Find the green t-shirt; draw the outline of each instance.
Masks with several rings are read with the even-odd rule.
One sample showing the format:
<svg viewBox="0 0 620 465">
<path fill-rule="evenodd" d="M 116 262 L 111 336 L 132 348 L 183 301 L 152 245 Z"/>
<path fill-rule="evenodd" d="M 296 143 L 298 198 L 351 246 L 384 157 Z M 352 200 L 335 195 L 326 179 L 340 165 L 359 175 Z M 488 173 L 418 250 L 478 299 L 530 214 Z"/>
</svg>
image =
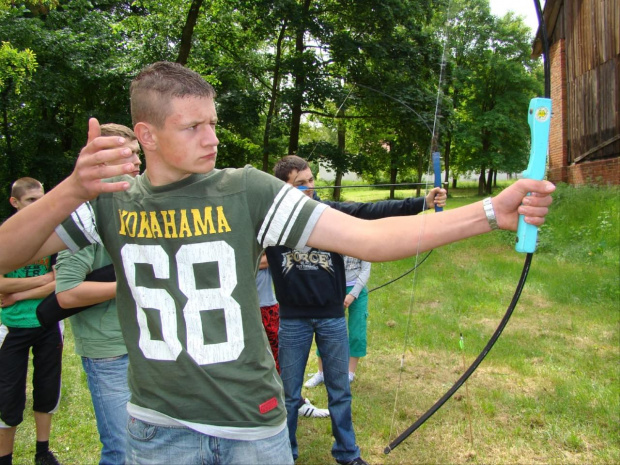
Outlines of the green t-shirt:
<svg viewBox="0 0 620 465">
<path fill-rule="evenodd" d="M 115 298 L 93 306 L 70 317 L 71 326 L 75 342 L 75 350 L 78 355 L 91 358 L 105 358 L 119 356 L 127 353 L 118 317 Z M 56 293 L 72 289 L 84 282 L 85 276 L 94 270 L 110 264 L 111 260 L 104 247 L 99 244 L 94 244 L 76 252 L 63 251 L 58 254 L 56 265 Z"/>
<path fill-rule="evenodd" d="M 29 300 L 18 301 L 13 305 L 2 309 L 2 324 L 9 327 L 22 328 L 32 328 L 41 327 L 36 315 L 36 308 L 42 299 L 27 299 Z M 46 274 L 52 270 L 51 259 L 49 256 L 4 275 L 6 278 L 27 278 L 40 276 Z"/>
<path fill-rule="evenodd" d="M 264 247 L 281 244 L 293 248 L 302 248 L 325 207 L 266 173 L 248 167 L 241 169 L 215 170 L 205 175 L 195 174 L 181 181 L 164 186 L 152 186 L 145 174 L 129 180 L 130 187 L 127 191 L 100 195 L 95 201 L 81 206 L 56 231 L 70 249 L 76 249 L 101 240 L 112 259 L 116 271 L 118 312 L 129 355 L 129 383 L 132 394 L 131 404 L 182 421 L 225 428 L 248 429 L 283 425 L 286 415 L 282 387 L 262 324 L 255 282 L 259 254 Z"/>
</svg>

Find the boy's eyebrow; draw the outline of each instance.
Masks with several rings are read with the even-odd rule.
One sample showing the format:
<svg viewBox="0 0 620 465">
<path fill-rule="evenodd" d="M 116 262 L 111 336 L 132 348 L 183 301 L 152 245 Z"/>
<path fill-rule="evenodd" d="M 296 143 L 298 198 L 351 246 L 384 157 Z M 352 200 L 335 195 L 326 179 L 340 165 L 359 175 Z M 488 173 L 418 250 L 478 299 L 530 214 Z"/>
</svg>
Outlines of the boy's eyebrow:
<svg viewBox="0 0 620 465">
<path fill-rule="evenodd" d="M 215 124 L 219 121 L 217 117 L 214 118 L 208 119 L 194 120 L 183 122 L 183 126 L 189 127 L 201 124 L 206 122 L 208 124 Z"/>
</svg>

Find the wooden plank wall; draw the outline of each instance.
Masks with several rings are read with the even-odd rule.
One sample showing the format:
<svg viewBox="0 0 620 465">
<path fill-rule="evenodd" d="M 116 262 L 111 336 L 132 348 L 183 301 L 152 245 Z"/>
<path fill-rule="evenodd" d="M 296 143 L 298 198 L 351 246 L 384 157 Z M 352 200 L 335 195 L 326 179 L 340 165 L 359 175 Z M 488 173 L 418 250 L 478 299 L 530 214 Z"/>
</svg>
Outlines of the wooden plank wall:
<svg viewBox="0 0 620 465">
<path fill-rule="evenodd" d="M 620 0 L 564 0 L 562 21 L 566 38 L 567 68 L 569 163 L 620 156 L 620 45 Z"/>
</svg>

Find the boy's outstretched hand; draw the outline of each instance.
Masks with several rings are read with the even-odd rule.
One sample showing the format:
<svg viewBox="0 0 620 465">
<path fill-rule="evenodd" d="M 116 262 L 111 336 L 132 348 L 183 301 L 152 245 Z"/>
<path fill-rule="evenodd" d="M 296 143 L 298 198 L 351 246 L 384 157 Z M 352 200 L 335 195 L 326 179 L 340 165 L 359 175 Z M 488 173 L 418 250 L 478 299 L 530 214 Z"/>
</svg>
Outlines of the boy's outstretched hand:
<svg viewBox="0 0 620 465">
<path fill-rule="evenodd" d="M 72 184 L 77 196 L 85 201 L 97 197 L 100 193 L 127 190 L 130 184 L 126 182 L 119 182 L 109 183 L 101 180 L 132 172 L 135 168 L 132 163 L 113 165 L 108 163 L 113 161 L 131 157 L 133 152 L 128 148 L 122 146 L 125 142 L 124 138 L 116 136 L 101 137 L 100 125 L 97 119 L 91 118 L 89 122 L 88 140 L 86 145 L 80 152 L 74 170 L 67 180 Z"/>
<path fill-rule="evenodd" d="M 542 225 L 548 212 L 548 208 L 552 201 L 551 193 L 555 190 L 555 186 L 551 182 L 526 179 L 521 179 L 504 190 L 491 200 L 492 202 L 500 229 L 516 231 L 518 224 L 518 215 L 524 215 L 527 223 L 537 226 Z"/>
</svg>

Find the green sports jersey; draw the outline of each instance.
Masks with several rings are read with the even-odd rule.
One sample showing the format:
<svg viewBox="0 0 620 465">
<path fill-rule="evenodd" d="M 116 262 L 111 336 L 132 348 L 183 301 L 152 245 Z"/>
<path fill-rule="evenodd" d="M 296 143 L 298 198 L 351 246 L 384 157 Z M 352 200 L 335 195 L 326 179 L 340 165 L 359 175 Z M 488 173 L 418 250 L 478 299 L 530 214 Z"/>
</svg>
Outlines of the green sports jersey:
<svg viewBox="0 0 620 465">
<path fill-rule="evenodd" d="M 101 195 L 94 201 L 81 207 L 56 230 L 70 249 L 76 249 L 101 241 L 112 258 L 117 276 L 117 303 L 119 317 L 130 359 L 129 383 L 132 394 L 131 404 L 160 413 L 181 421 L 227 428 L 256 428 L 283 425 L 286 416 L 282 387 L 262 324 L 255 282 L 258 257 L 264 247 L 281 244 L 301 249 L 325 207 L 271 176 L 247 166 L 242 169 L 215 170 L 205 175 L 196 174 L 167 186 L 151 186 L 145 174 L 132 180 L 128 191 Z"/>
<path fill-rule="evenodd" d="M 36 310 L 38 305 L 42 299 L 29 299 L 20 301 L 12 305 L 2 309 L 2 324 L 9 327 L 22 328 L 34 328 L 41 327 L 36 315 Z M 52 270 L 51 257 L 47 256 L 33 263 L 3 275 L 8 278 L 27 278 L 40 276 L 46 274 Z"/>
</svg>

